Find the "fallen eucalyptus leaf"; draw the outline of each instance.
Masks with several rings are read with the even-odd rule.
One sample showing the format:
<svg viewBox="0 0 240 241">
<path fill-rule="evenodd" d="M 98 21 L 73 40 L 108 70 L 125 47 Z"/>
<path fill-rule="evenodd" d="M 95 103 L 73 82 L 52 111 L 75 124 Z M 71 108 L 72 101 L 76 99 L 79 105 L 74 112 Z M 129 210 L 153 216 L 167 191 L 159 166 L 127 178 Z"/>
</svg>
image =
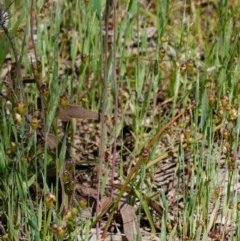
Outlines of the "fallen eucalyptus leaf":
<svg viewBox="0 0 240 241">
<path fill-rule="evenodd" d="M 56 148 L 57 146 L 57 142 L 56 137 L 52 134 L 49 133 L 46 138 L 48 148 L 52 150 Z"/>
<path fill-rule="evenodd" d="M 123 229 L 127 239 L 129 240 L 127 241 L 132 241 L 137 240 L 141 241 L 142 240 L 140 231 L 137 220 L 137 216 L 136 216 L 134 207 L 124 202 L 121 202 L 119 206 L 121 207 L 119 207 L 123 222 Z"/>
<path fill-rule="evenodd" d="M 69 105 L 64 108 L 63 108 L 59 106 L 58 118 L 64 121 L 68 121 L 72 119 L 73 118 L 89 119 L 94 120 L 98 120 L 99 118 L 99 114 L 98 112 L 87 109 L 84 109 L 82 106 L 78 105 Z"/>
</svg>

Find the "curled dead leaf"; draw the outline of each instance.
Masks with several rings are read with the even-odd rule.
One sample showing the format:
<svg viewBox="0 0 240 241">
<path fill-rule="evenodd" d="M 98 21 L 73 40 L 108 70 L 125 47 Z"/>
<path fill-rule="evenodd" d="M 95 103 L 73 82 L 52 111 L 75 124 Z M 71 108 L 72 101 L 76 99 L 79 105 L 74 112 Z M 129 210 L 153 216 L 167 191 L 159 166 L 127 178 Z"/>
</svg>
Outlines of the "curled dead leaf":
<svg viewBox="0 0 240 241">
<path fill-rule="evenodd" d="M 94 120 L 98 120 L 99 118 L 99 114 L 98 112 L 83 108 L 82 106 L 78 105 L 67 105 L 66 107 L 62 108 L 59 106 L 58 118 L 64 121 L 68 121 L 72 119 L 73 118 L 89 119 Z"/>
</svg>

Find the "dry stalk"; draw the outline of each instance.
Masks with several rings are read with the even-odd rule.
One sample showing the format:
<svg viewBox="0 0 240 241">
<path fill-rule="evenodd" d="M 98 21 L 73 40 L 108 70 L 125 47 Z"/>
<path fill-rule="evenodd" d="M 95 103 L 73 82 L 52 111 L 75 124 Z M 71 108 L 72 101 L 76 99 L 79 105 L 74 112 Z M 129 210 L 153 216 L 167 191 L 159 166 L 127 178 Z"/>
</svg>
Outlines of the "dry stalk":
<svg viewBox="0 0 240 241">
<path fill-rule="evenodd" d="M 105 136 L 105 129 L 106 125 L 105 124 L 105 116 L 107 97 L 107 90 L 108 72 L 107 68 L 108 56 L 108 27 L 109 7 L 109 1 L 111 0 L 106 0 L 106 7 L 104 18 L 105 31 L 104 42 L 104 71 L 103 90 L 103 94 L 102 105 L 101 116 L 100 120 L 101 124 L 100 143 L 99 152 L 100 158 L 98 171 L 97 176 L 98 181 L 97 186 L 97 192 L 96 211 L 96 215 L 99 215 L 100 209 L 100 203 L 101 199 L 100 194 L 101 187 L 102 167 L 104 162 Z M 97 239 L 99 239 L 100 232 L 99 229 L 99 225 L 98 221 L 101 219 L 98 219 L 96 223 L 96 229 Z"/>
<path fill-rule="evenodd" d="M 112 48 L 113 54 L 113 70 L 112 75 L 113 81 L 114 101 L 114 123 L 115 121 L 114 130 L 114 137 L 113 150 L 112 163 L 111 184 L 115 183 L 114 182 L 114 176 L 116 168 L 116 163 L 117 143 L 117 135 L 118 115 L 118 94 L 116 76 L 116 18 L 117 20 L 116 11 L 116 4 L 115 0 L 112 0 L 113 10 L 113 50 Z M 113 197 L 113 189 L 111 189 L 111 200 Z"/>
<path fill-rule="evenodd" d="M 34 25 L 34 20 L 33 13 L 34 11 L 33 0 L 31 0 L 30 11 L 30 36 L 34 52 L 35 61 L 36 65 L 38 62 L 38 58 L 37 54 L 36 45 L 34 39 L 34 35 L 33 31 Z M 43 133 L 44 139 L 46 139 L 46 135 L 45 118 L 44 98 L 42 94 L 40 94 L 41 105 L 41 114 L 43 126 Z M 34 80 L 38 82 L 38 84 L 37 82 L 39 93 L 40 93 L 40 89 L 43 83 L 42 84 L 41 73 L 40 76 L 37 80 Z"/>
</svg>

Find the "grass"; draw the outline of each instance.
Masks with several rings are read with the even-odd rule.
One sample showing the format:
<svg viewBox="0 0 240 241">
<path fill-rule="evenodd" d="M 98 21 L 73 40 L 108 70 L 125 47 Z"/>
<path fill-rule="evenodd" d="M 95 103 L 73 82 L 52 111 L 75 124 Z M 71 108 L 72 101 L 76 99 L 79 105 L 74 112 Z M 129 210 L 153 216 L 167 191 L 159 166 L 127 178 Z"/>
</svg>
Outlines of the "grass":
<svg viewBox="0 0 240 241">
<path fill-rule="evenodd" d="M 124 191 L 130 194 L 132 205 L 139 203 L 139 208 L 136 213 L 139 227 L 143 227 L 142 221 L 146 218 L 152 234 L 163 240 L 223 240 L 230 229 L 225 224 L 219 231 L 216 225 L 218 213 L 229 218 L 231 225 L 236 224 L 236 234 L 229 233 L 229 240 L 239 240 L 239 196 L 237 191 L 232 191 L 238 180 L 239 126 L 239 64 L 238 17 L 239 3 L 235 1 L 196 3 L 175 0 L 143 1 L 123 1 L 117 4 L 117 17 L 114 21 L 113 6 L 108 17 L 108 33 L 112 36 L 116 20 L 116 52 L 111 37 L 106 38 L 105 10 L 105 1 L 73 1 L 64 0 L 52 3 L 41 1 L 33 4 L 32 20 L 30 15 L 31 3 L 22 3 L 16 0 L 8 9 L 9 0 L 4 6 L 10 14 L 9 23 L 6 29 L 2 26 L 0 34 L 0 58 L 1 80 L 0 173 L 0 207 L 1 213 L 0 232 L 2 240 L 88 240 L 91 235 L 91 229 L 109 213 L 108 219 L 103 230 L 107 231 Z M 58 115 L 59 106 L 65 107 L 69 105 L 81 105 L 87 109 L 101 112 L 101 135 L 96 143 L 100 154 L 95 156 L 94 166 L 99 166 L 102 159 L 103 172 L 97 174 L 105 178 L 94 180 L 92 187 L 104 196 L 109 184 L 109 177 L 113 166 L 107 154 L 116 161 L 116 171 L 124 181 L 118 187 L 120 194 L 92 217 L 82 218 L 86 207 L 92 205 L 76 192 L 81 181 L 78 166 L 85 168 L 72 151 L 78 152 L 74 146 L 74 138 L 81 136 L 81 120 L 69 120 L 60 131 Z M 177 181 L 175 197 L 180 196 L 179 200 L 171 199 L 168 192 L 161 192 L 157 177 L 162 178 L 165 165 L 172 155 L 176 155 L 173 176 Z M 220 166 L 224 166 L 228 176 L 225 190 L 221 185 L 224 181 L 219 178 Z M 92 166 L 87 170 L 90 179 L 97 173 Z M 129 129 L 132 146 L 127 143 L 125 129 Z M 128 172 L 125 167 L 132 163 L 136 164 Z M 148 32 L 152 26 L 155 31 L 153 38 Z M 13 68 L 16 61 L 22 72 Z M 16 48 L 18 62 L 13 51 L 12 45 Z M 106 60 L 106 45 L 110 51 Z M 92 145 L 85 151 L 93 152 Z M 34 47 L 39 61 L 37 66 Z M 127 151 L 127 162 L 123 154 Z M 112 155 L 115 147 L 118 152 Z M 53 170 L 52 179 L 49 170 Z"/>
</svg>

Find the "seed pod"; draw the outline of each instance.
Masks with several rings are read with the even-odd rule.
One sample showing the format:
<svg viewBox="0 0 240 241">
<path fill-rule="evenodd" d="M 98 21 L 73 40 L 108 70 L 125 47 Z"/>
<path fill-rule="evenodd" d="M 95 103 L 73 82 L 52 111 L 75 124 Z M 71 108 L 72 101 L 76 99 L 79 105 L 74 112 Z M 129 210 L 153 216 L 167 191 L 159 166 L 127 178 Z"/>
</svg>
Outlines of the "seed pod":
<svg viewBox="0 0 240 241">
<path fill-rule="evenodd" d="M 162 41 L 160 42 L 164 42 L 163 43 L 168 41 L 168 38 L 166 36 L 162 36 L 160 40 Z"/>
<path fill-rule="evenodd" d="M 208 97 L 210 106 L 213 106 L 215 104 L 216 100 L 216 96 L 212 93 L 211 94 L 210 93 Z"/>
<path fill-rule="evenodd" d="M 33 130 L 37 130 L 39 127 L 39 122 L 38 118 L 33 116 L 31 122 L 31 126 Z"/>
<path fill-rule="evenodd" d="M 194 138 L 190 137 L 189 138 L 188 137 L 186 141 L 188 145 L 190 145 L 194 143 Z"/>
<path fill-rule="evenodd" d="M 16 151 L 17 147 L 17 144 L 15 142 L 11 142 L 10 144 L 11 148 L 12 151 Z"/>
<path fill-rule="evenodd" d="M 221 192 L 220 186 L 219 188 L 218 186 L 215 190 L 215 197 L 218 198 Z"/>
<path fill-rule="evenodd" d="M 36 81 L 37 79 L 37 81 L 41 78 L 42 74 L 42 65 L 41 61 L 38 60 L 36 64 L 33 69 L 33 74 Z"/>
<path fill-rule="evenodd" d="M 75 180 L 71 180 L 69 183 L 65 183 L 64 185 L 64 189 L 67 195 L 72 195 L 75 188 L 76 184 Z"/>
<path fill-rule="evenodd" d="M 65 184 L 69 183 L 72 178 L 72 177 L 71 173 L 67 170 L 64 170 L 62 176 L 62 180 L 64 184 Z"/>
<path fill-rule="evenodd" d="M 232 210 L 234 207 L 234 205 L 232 201 L 231 203 L 230 201 L 229 206 L 228 208 Z"/>
<path fill-rule="evenodd" d="M 226 109 L 226 113 L 230 114 L 231 112 L 231 105 L 229 104 L 224 108 Z"/>
<path fill-rule="evenodd" d="M 181 73 L 184 73 L 185 72 L 187 68 L 186 63 L 182 63 L 184 64 L 181 64 L 180 71 L 181 69 Z"/>
<path fill-rule="evenodd" d="M 64 208 L 63 212 L 63 216 L 65 220 L 71 219 L 73 215 L 72 214 L 71 210 L 70 210 L 66 208 Z"/>
<path fill-rule="evenodd" d="M 167 231 L 170 233 L 173 229 L 172 224 L 169 222 L 167 222 L 167 226 L 165 227 L 167 227 Z"/>
<path fill-rule="evenodd" d="M 149 154 L 149 150 L 147 148 L 143 148 L 143 150 L 141 152 L 141 158 L 145 159 L 143 160 L 146 161 L 147 161 Z"/>
<path fill-rule="evenodd" d="M 229 139 L 230 135 L 230 132 L 226 127 L 223 131 L 223 135 L 224 139 L 227 139 L 225 140 Z"/>
<path fill-rule="evenodd" d="M 166 66 L 166 63 L 162 61 L 161 61 L 159 65 L 159 66 L 161 70 L 165 70 Z"/>
<path fill-rule="evenodd" d="M 20 114 L 16 113 L 14 115 L 14 119 L 19 126 L 22 122 L 22 116 Z"/>
<path fill-rule="evenodd" d="M 229 99 L 228 96 L 225 95 L 221 97 L 221 103 L 224 109 L 229 103 Z"/>
<path fill-rule="evenodd" d="M 14 153 L 12 153 L 12 149 L 9 147 L 7 147 L 5 151 L 8 156 L 10 156 Z"/>
<path fill-rule="evenodd" d="M 46 85 L 42 85 L 40 88 L 40 92 L 44 97 L 48 97 L 49 95 L 49 90 L 47 86 Z"/>
<path fill-rule="evenodd" d="M 65 168 L 67 171 L 71 171 L 74 170 L 75 166 L 75 162 L 71 159 L 69 159 L 65 161 Z"/>
<path fill-rule="evenodd" d="M 165 56 L 166 52 L 165 48 L 161 47 L 159 50 L 159 54 L 161 59 L 163 59 Z"/>
<path fill-rule="evenodd" d="M 56 196 L 55 195 L 51 193 L 47 193 L 45 196 L 44 201 L 47 207 L 49 208 L 53 207 L 54 203 L 55 201 L 56 203 Z"/>
<path fill-rule="evenodd" d="M 67 226 L 64 224 L 60 226 L 59 225 L 57 232 L 57 237 L 61 239 L 63 239 L 65 235 L 67 230 Z"/>
<path fill-rule="evenodd" d="M 56 223 L 52 223 L 51 225 L 51 229 L 53 233 L 53 234 L 57 234 L 58 230 L 58 225 Z"/>
<path fill-rule="evenodd" d="M 232 153 L 229 157 L 229 162 L 234 163 L 235 163 L 237 159 L 235 155 L 233 154 Z"/>
<path fill-rule="evenodd" d="M 190 138 L 191 134 L 191 130 L 188 126 L 185 131 L 184 135 L 186 139 Z"/>
<path fill-rule="evenodd" d="M 62 105 L 60 106 L 64 108 L 68 106 L 69 102 L 68 103 L 68 98 L 66 94 L 64 94 L 60 97 L 59 104 Z"/>
<path fill-rule="evenodd" d="M 80 197 L 79 203 L 80 207 L 83 207 L 81 208 L 86 207 L 87 207 L 87 205 L 88 203 L 86 198 Z"/>
<path fill-rule="evenodd" d="M 235 120 L 238 118 L 238 113 L 237 109 L 233 108 L 232 108 L 230 112 L 230 120 L 234 121 Z"/>
<path fill-rule="evenodd" d="M 217 113 L 218 117 L 221 118 L 224 116 L 224 110 L 223 109 L 219 109 Z"/>
<path fill-rule="evenodd" d="M 232 163 L 228 163 L 228 169 L 231 173 L 232 172 L 235 170 L 235 165 Z"/>
<path fill-rule="evenodd" d="M 19 103 L 18 102 L 14 108 L 14 111 L 22 116 L 26 113 L 26 107 L 24 103 L 20 102 Z"/>
<path fill-rule="evenodd" d="M 1 240 L 9 240 L 9 236 L 8 232 L 4 232 L 6 233 L 2 234 L 1 238 L 3 239 Z"/>
<path fill-rule="evenodd" d="M 237 210 L 240 211 L 240 202 L 238 202 L 237 205 Z"/>
<path fill-rule="evenodd" d="M 74 218 L 78 213 L 78 209 L 75 207 L 73 207 L 71 211 L 71 212 Z"/>
<path fill-rule="evenodd" d="M 194 60 L 193 59 L 189 59 L 187 62 L 186 67 L 187 67 L 187 71 L 193 71 L 193 70 L 195 66 Z"/>
</svg>

